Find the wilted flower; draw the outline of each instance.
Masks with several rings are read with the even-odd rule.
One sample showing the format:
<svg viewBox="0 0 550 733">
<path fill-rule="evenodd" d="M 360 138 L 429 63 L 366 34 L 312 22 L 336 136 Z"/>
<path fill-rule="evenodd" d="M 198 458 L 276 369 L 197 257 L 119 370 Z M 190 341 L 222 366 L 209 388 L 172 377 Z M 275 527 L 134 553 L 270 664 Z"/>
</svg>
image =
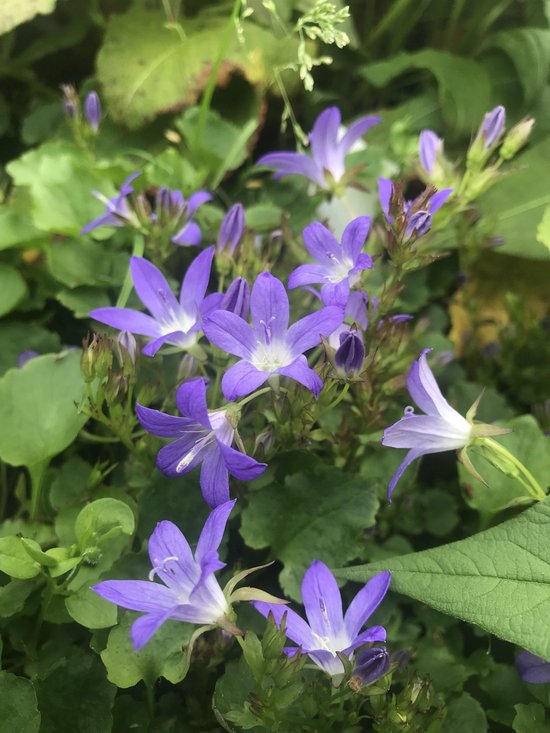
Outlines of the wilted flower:
<svg viewBox="0 0 550 733">
<path fill-rule="evenodd" d="M 264 272 L 258 276 L 252 290 L 250 307 L 252 319 L 252 326 L 231 312 L 220 310 L 213 311 L 204 322 L 203 329 L 209 340 L 221 349 L 240 358 L 223 376 L 222 387 L 225 398 L 230 401 L 251 393 L 267 381 L 272 374 L 290 377 L 302 384 L 317 396 L 324 383 L 314 370 L 309 367 L 304 352 L 321 343 L 321 336 L 331 334 L 342 321 L 344 316 L 343 308 L 329 306 L 305 317 L 289 327 L 289 301 L 284 285 L 270 273 Z"/>
<path fill-rule="evenodd" d="M 153 357 L 164 343 L 172 344 L 185 350 L 195 344 L 198 339 L 201 328 L 200 317 L 206 315 L 212 307 L 218 307 L 221 299 L 220 293 L 205 297 L 208 284 L 214 251 L 213 246 L 205 250 L 194 259 L 184 276 L 181 289 L 179 303 L 173 294 L 164 276 L 153 264 L 140 257 L 131 257 L 130 267 L 135 290 L 143 303 L 150 310 L 151 316 L 129 308 L 106 307 L 93 310 L 89 315 L 94 319 L 115 328 L 150 337 L 152 341 L 144 347 L 143 354 Z"/>
<path fill-rule="evenodd" d="M 88 224 L 81 230 L 81 234 L 86 234 L 101 226 L 123 226 L 132 220 L 133 213 L 128 203 L 127 198 L 134 190 L 130 184 L 140 175 L 139 171 L 127 177 L 123 183 L 118 195 L 110 199 L 108 199 L 97 191 L 92 192 L 105 206 L 105 213 L 98 217 Z"/>
<path fill-rule="evenodd" d="M 84 112 L 86 119 L 93 130 L 97 132 L 102 116 L 102 112 L 101 103 L 98 95 L 94 90 L 87 95 L 84 105 Z"/>
<path fill-rule="evenodd" d="M 433 173 L 438 155 L 442 149 L 443 145 L 443 141 L 434 131 L 427 129 L 421 132 L 419 138 L 419 156 L 421 164 L 425 171 L 430 175 Z"/>
<path fill-rule="evenodd" d="M 218 235 L 217 244 L 217 248 L 219 252 L 228 249 L 232 256 L 236 247 L 242 239 L 245 228 L 245 213 L 244 208 L 241 203 L 236 203 L 228 210 L 221 223 Z"/>
<path fill-rule="evenodd" d="M 252 480 L 262 474 L 267 466 L 232 448 L 235 431 L 226 409 L 207 410 L 206 393 L 206 381 L 202 378 L 196 378 L 181 385 L 176 392 L 176 403 L 183 417 L 174 416 L 136 404 L 137 415 L 143 427 L 156 436 L 177 439 L 160 449 L 157 458 L 157 466 L 164 473 L 173 477 L 184 475 L 201 463 L 200 484 L 204 499 L 213 508 L 229 499 L 229 474 L 243 480 Z"/>
<path fill-rule="evenodd" d="M 370 128 L 380 122 L 380 118 L 374 115 L 362 117 L 348 127 L 344 134 L 340 137 L 341 113 L 337 107 L 329 107 L 320 114 L 315 122 L 309 137 L 312 156 L 288 151 L 270 153 L 261 157 L 256 163 L 275 169 L 275 178 L 278 179 L 284 176 L 294 174 L 304 176 L 322 189 L 327 190 L 342 179 L 345 173 L 345 158 L 352 147 Z"/>
<path fill-rule="evenodd" d="M 228 501 L 213 510 L 206 521 L 193 555 L 188 542 L 176 525 L 169 521 L 160 522 L 149 539 L 148 547 L 152 568 L 148 581 L 134 580 L 108 580 L 93 586 L 92 590 L 105 599 L 126 609 L 145 613 L 132 624 L 131 635 L 136 652 L 146 643 L 164 622 L 170 619 L 196 624 L 223 625 L 224 619 L 230 611 L 230 606 L 214 574 L 226 565 L 219 560 L 218 549 L 224 534 L 226 524 L 235 501 Z M 157 574 L 164 585 L 152 581 Z"/>
<path fill-rule="evenodd" d="M 288 282 L 289 289 L 314 283 L 322 283 L 321 296 L 325 305 L 338 305 L 345 308 L 348 302 L 350 288 L 359 280 L 361 271 L 373 267 L 372 259 L 368 254 L 361 252 L 369 232 L 371 222 L 370 217 L 357 217 L 347 225 L 340 244 L 328 229 L 318 222 L 308 225 L 303 231 L 303 239 L 307 250 L 317 263 L 301 265 L 290 274 Z"/>
<path fill-rule="evenodd" d="M 279 627 L 285 616 L 285 632 L 288 638 L 295 642 L 310 659 L 331 676 L 343 674 L 344 666 L 336 653 L 341 653 L 351 659 L 355 650 L 368 643 L 386 641 L 386 630 L 380 626 L 373 626 L 361 632 L 363 626 L 382 601 L 389 587 L 391 576 L 389 572 L 378 573 L 356 594 L 344 616 L 340 591 L 333 575 L 327 566 L 321 561 L 314 561 L 304 575 L 301 587 L 302 598 L 309 624 L 291 609 L 264 602 L 257 602 L 253 604 L 258 611 L 266 617 L 271 613 Z M 289 647 L 284 650 L 290 656 L 296 654 L 300 649 Z"/>
<path fill-rule="evenodd" d="M 521 651 L 515 659 L 515 665 L 517 670 L 523 681 L 532 684 L 543 684 L 550 683 L 550 662 L 547 661 L 527 651 Z"/>
</svg>

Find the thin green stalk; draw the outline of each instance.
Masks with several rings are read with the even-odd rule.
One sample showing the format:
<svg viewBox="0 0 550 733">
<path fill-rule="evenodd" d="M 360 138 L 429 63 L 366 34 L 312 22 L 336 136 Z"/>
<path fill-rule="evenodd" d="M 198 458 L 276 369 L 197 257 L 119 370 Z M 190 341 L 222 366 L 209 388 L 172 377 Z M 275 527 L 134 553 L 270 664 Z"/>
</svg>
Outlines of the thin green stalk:
<svg viewBox="0 0 550 733">
<path fill-rule="evenodd" d="M 520 475 L 516 477 L 520 483 L 524 486 L 531 496 L 538 500 L 546 498 L 546 494 L 538 482 L 535 478 L 522 462 L 518 459 L 501 444 L 489 437 L 479 439 L 479 443 L 488 447 L 513 465 L 525 479 L 524 481 Z"/>
<path fill-rule="evenodd" d="M 237 403 L 240 408 L 257 397 L 261 395 L 271 391 L 271 387 L 266 387 L 258 390 L 249 395 L 239 402 Z"/>
<path fill-rule="evenodd" d="M 118 298 L 115 306 L 120 308 L 125 306 L 130 295 L 133 285 L 130 269 L 128 269 Z M 137 233 L 134 238 L 133 250 L 132 251 L 132 256 L 142 256 L 144 251 L 145 243 L 143 235 Z"/>
<path fill-rule="evenodd" d="M 337 397 L 318 415 L 318 419 L 322 417 L 330 411 L 340 403 L 344 399 L 348 392 L 350 388 L 350 384 L 351 383 L 347 382 Z"/>
<path fill-rule="evenodd" d="M 48 460 L 27 467 L 31 480 L 31 496 L 30 519 L 31 521 L 35 521 L 39 516 L 42 505 L 44 477 L 49 464 Z"/>
</svg>

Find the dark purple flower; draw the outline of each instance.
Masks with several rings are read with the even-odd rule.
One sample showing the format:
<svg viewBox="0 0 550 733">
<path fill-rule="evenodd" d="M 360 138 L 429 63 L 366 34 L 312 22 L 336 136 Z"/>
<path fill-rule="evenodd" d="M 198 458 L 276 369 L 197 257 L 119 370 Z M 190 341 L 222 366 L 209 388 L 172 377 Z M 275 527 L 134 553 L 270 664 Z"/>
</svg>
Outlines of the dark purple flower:
<svg viewBox="0 0 550 733">
<path fill-rule="evenodd" d="M 217 244 L 217 248 L 219 252 L 228 249 L 232 256 L 243 236 L 245 228 L 245 210 L 241 203 L 236 203 L 228 210 L 221 223 L 218 235 Z"/>
<path fill-rule="evenodd" d="M 252 319 L 252 327 L 243 319 L 228 311 L 218 310 L 212 312 L 203 324 L 204 332 L 212 343 L 228 353 L 238 356 L 240 360 L 227 371 L 222 380 L 222 387 L 225 398 L 230 401 L 249 394 L 265 383 L 272 374 L 279 374 L 294 379 L 318 396 L 323 384 L 316 372 L 309 367 L 304 352 L 321 343 L 322 336 L 331 334 L 342 321 L 344 316 L 344 310 L 336 306 L 329 306 L 305 317 L 289 327 L 289 305 L 287 293 L 282 282 L 267 272 L 258 275 L 252 290 L 250 307 Z"/>
<path fill-rule="evenodd" d="M 539 657 L 527 651 L 521 651 L 515 659 L 515 665 L 517 670 L 523 681 L 532 684 L 545 684 L 550 683 L 550 663 Z"/>
<path fill-rule="evenodd" d="M 207 192 L 203 191 L 199 191 L 193 194 L 185 201 L 180 191 L 171 191 L 171 205 L 176 209 L 174 219 L 180 221 L 179 229 L 171 240 L 174 244 L 181 246 L 196 246 L 200 244 L 202 237 L 200 226 L 191 218 L 199 207 L 212 199 L 211 195 Z"/>
<path fill-rule="evenodd" d="M 349 330 L 340 334 L 339 338 L 340 344 L 335 353 L 334 360 L 337 369 L 342 371 L 347 376 L 352 376 L 360 372 L 365 358 L 365 348 L 363 340 L 357 330 Z"/>
<path fill-rule="evenodd" d="M 165 474 L 174 477 L 183 475 L 202 463 L 200 478 L 201 489 L 206 502 L 213 508 L 229 499 L 229 474 L 241 480 L 253 480 L 263 473 L 267 464 L 260 463 L 231 447 L 234 440 L 235 428 L 228 418 L 227 409 L 208 411 L 206 399 L 206 381 L 202 378 L 196 378 L 181 385 L 176 392 L 176 403 L 183 417 L 173 416 L 136 404 L 136 411 L 141 424 L 149 432 L 157 436 L 177 439 L 160 449 L 157 458 L 157 466 Z"/>
<path fill-rule="evenodd" d="M 482 139 L 484 149 L 486 150 L 494 146 L 500 139 L 504 132 L 506 117 L 506 112 L 504 107 L 499 105 L 485 115 L 478 134 L 478 137 Z"/>
<path fill-rule="evenodd" d="M 363 626 L 382 601 L 389 587 L 391 576 L 389 572 L 378 573 L 356 594 L 344 616 L 340 591 L 333 575 L 327 566 L 322 562 L 317 560 L 305 572 L 301 587 L 302 599 L 309 624 L 291 609 L 277 605 L 258 601 L 253 604 L 258 611 L 266 617 L 271 613 L 279 627 L 285 616 L 285 632 L 287 637 L 297 644 L 310 659 L 331 676 L 342 674 L 345 669 L 337 655 L 338 651 L 351 659 L 355 650 L 368 643 L 386 641 L 386 630 L 380 626 L 373 626 L 361 632 Z M 298 652 L 298 648 L 290 647 L 284 650 L 290 657 Z"/>
<path fill-rule="evenodd" d="M 98 217 L 88 224 L 81 230 L 81 234 L 86 234 L 101 226 L 123 226 L 132 219 L 133 214 L 128 203 L 127 198 L 134 190 L 130 184 L 140 175 L 139 171 L 127 177 L 123 183 L 118 195 L 110 199 L 95 191 L 93 193 L 105 206 L 105 213 Z"/>
<path fill-rule="evenodd" d="M 294 174 L 304 176 L 323 189 L 330 189 L 334 182 L 340 181 L 345 173 L 345 158 L 352 147 L 370 128 L 380 122 L 380 118 L 374 115 L 362 117 L 348 127 L 344 134 L 340 136 L 341 114 L 337 107 L 329 107 L 318 116 L 309 137 L 311 146 L 311 156 L 289 151 L 270 153 L 263 156 L 257 161 L 257 165 L 262 165 L 275 169 L 275 178 L 278 179 L 284 176 Z"/>
<path fill-rule="evenodd" d="M 372 647 L 361 650 L 357 656 L 353 675 L 358 678 L 361 686 L 372 684 L 382 677 L 388 672 L 390 665 L 390 657 L 385 647 Z"/>
<path fill-rule="evenodd" d="M 434 131 L 427 129 L 421 132 L 419 138 L 419 154 L 420 162 L 425 171 L 430 175 L 432 174 L 436 163 L 438 153 L 442 150 L 443 141 Z"/>
<path fill-rule="evenodd" d="M 205 523 L 194 554 L 184 536 L 174 523 L 167 521 L 160 522 L 149 539 L 148 547 L 152 568 L 148 581 L 134 580 L 108 580 L 93 586 L 92 590 L 103 598 L 124 608 L 145 613 L 132 624 L 131 635 L 136 652 L 146 643 L 164 622 L 170 619 L 201 625 L 214 625 L 221 622 L 230 609 L 229 604 L 214 574 L 218 570 L 224 567 L 224 563 L 220 562 L 218 551 L 234 501 L 228 501 L 212 511 Z M 152 582 L 156 574 L 163 584 Z"/>
<path fill-rule="evenodd" d="M 237 277 L 229 286 L 221 301 L 220 308 L 231 312 L 245 320 L 248 318 L 250 303 L 250 288 L 247 281 L 244 277 Z"/>
<path fill-rule="evenodd" d="M 409 452 L 391 479 L 388 490 L 388 499 L 390 499 L 396 484 L 407 467 L 417 458 L 423 455 L 464 448 L 471 441 L 473 425 L 448 404 L 443 396 L 429 366 L 426 355 L 431 349 L 425 349 L 419 359 L 413 362 L 407 378 L 407 387 L 410 395 L 418 407 L 427 414 L 415 416 L 413 407 L 406 408 L 404 417 L 384 431 L 382 445 L 395 448 L 408 448 Z"/>
<path fill-rule="evenodd" d="M 21 352 L 18 358 L 17 363 L 18 368 L 22 367 L 30 360 L 40 356 L 40 354 L 33 350 L 28 350 Z"/>
<path fill-rule="evenodd" d="M 213 246 L 205 250 L 194 259 L 184 276 L 181 288 L 179 303 L 173 294 L 164 276 L 153 264 L 140 257 L 131 257 L 130 266 L 134 287 L 139 297 L 152 315 L 148 315 L 129 308 L 107 307 L 94 310 L 89 314 L 94 319 L 112 327 L 149 337 L 153 339 L 143 350 L 144 355 L 154 356 L 162 345 L 166 343 L 186 349 L 195 344 L 199 337 L 201 328 L 200 318 L 205 316 L 211 308 L 218 307 L 221 297 L 218 293 L 205 297 L 205 293 L 208 285 L 214 250 Z"/>
<path fill-rule="evenodd" d="M 301 265 L 290 274 L 288 282 L 289 289 L 315 283 L 322 283 L 321 295 L 324 305 L 336 305 L 345 308 L 348 301 L 350 288 L 359 280 L 361 271 L 373 267 L 372 259 L 368 254 L 361 252 L 369 232 L 371 218 L 365 216 L 356 218 L 348 224 L 342 236 L 341 245 L 328 229 L 318 222 L 308 225 L 303 231 L 303 239 L 307 250 L 317 263 Z"/>
<path fill-rule="evenodd" d="M 102 116 L 102 112 L 101 103 L 99 97 L 94 90 L 87 95 L 84 106 L 84 112 L 86 119 L 93 130 L 97 132 Z"/>
<path fill-rule="evenodd" d="M 429 188 L 413 201 L 407 201 L 403 198 L 401 187 L 396 187 L 391 180 L 379 177 L 378 182 L 380 204 L 387 222 L 399 230 L 401 238 L 406 241 L 413 237 L 418 237 L 427 233 L 431 227 L 432 216 L 436 213 L 447 200 L 453 191 L 449 188 L 438 191 L 433 187 Z"/>
</svg>

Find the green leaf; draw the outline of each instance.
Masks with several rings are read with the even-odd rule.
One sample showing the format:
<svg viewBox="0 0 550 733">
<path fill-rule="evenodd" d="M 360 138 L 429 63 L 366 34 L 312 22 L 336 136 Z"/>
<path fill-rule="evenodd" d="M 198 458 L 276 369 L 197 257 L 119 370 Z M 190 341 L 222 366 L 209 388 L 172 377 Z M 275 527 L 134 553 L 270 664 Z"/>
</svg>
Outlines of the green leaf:
<svg viewBox="0 0 550 733">
<path fill-rule="evenodd" d="M 0 700 L 2 700 L 2 709 L 0 721 L 0 733 L 37 733 L 41 728 L 40 724 L 41 718 L 37 705 L 37 697 L 32 682 L 29 680 L 4 671 L 0 671 Z"/>
<path fill-rule="evenodd" d="M 58 454 L 73 442 L 87 418 L 77 412 L 76 404 L 83 398 L 84 386 L 80 372 L 80 355 L 78 351 L 70 351 L 57 355 L 47 355 L 31 359 L 22 368 L 8 371 L 0 380 L 0 458 L 9 464 L 31 466 L 47 460 Z"/>
<path fill-rule="evenodd" d="M 18 613 L 23 607 L 26 600 L 35 587 L 34 583 L 26 582 L 22 580 L 14 580 L 9 582 L 5 585 L 0 587 L 0 618 L 8 618 Z"/>
<path fill-rule="evenodd" d="M 87 285 L 108 287 L 121 285 L 127 272 L 129 261 L 128 254 L 114 251 L 110 245 L 83 239 L 81 240 L 68 240 L 50 243 L 46 250 L 48 257 L 48 266 L 51 273 L 56 280 L 70 288 Z"/>
<path fill-rule="evenodd" d="M 253 715 L 245 706 L 250 694 L 255 689 L 254 680 L 251 670 L 242 656 L 239 660 L 231 660 L 225 666 L 225 672 L 217 681 L 212 702 L 213 710 L 217 720 L 224 729 L 230 731 L 238 730 L 228 726 L 227 715 L 236 714 L 240 718 Z M 253 718 L 253 722 L 258 726 L 259 720 Z"/>
<path fill-rule="evenodd" d="M 535 101 L 547 82 L 550 66 L 550 31 L 542 28 L 517 28 L 499 32 L 487 39 L 482 49 L 498 49 L 507 55 L 513 63 L 520 83 L 523 89 L 523 101 L 525 105 L 530 105 Z"/>
<path fill-rule="evenodd" d="M 0 250 L 7 249 L 16 246 L 23 246 L 35 240 L 41 236 L 41 232 L 33 226 L 29 220 L 28 213 L 11 210 L 6 204 L 0 212 Z"/>
<path fill-rule="evenodd" d="M 117 606 L 105 600 L 96 593 L 87 587 L 82 587 L 77 592 L 66 599 L 65 603 L 67 610 L 73 619 L 78 623 L 90 629 L 97 629 L 110 627 L 117 623 Z"/>
<path fill-rule="evenodd" d="M 512 519 L 467 539 L 444 546 L 368 565 L 338 570 L 337 576 L 365 583 L 374 573 L 388 569 L 392 574 L 392 589 L 429 605 L 442 612 L 479 626 L 483 629 L 544 658 L 550 658 L 550 638 L 547 632 L 547 618 L 550 611 L 550 544 L 547 539 L 550 526 L 550 497 Z"/>
<path fill-rule="evenodd" d="M 36 684 L 39 706 L 42 716 L 41 733 L 57 733 L 67 730 L 83 733 L 111 733 L 113 723 L 111 711 L 117 689 L 107 681 L 100 659 L 95 655 L 73 647 L 71 655 L 59 657 L 45 678 L 40 677 Z"/>
<path fill-rule="evenodd" d="M 534 703 L 515 705 L 516 715 L 512 725 L 513 730 L 517 733 L 547 733 L 548 729 L 548 725 L 545 719 L 545 710 L 542 704 Z"/>
<path fill-rule="evenodd" d="M 287 477 L 283 486 L 271 485 L 251 495 L 249 503 L 243 512 L 241 533 L 248 546 L 254 549 L 271 547 L 270 556 L 285 564 L 280 576 L 281 585 L 286 595 L 296 599 L 300 598 L 300 585 L 304 572 L 316 558 L 330 565 L 342 564 L 356 558 L 358 551 L 358 539 L 363 531 L 374 525 L 378 502 L 375 492 L 363 477 L 345 473 L 329 467 L 320 467 L 311 474 L 298 474 Z"/>
<path fill-rule="evenodd" d="M 0 34 L 4 34 L 11 30 L 17 26 L 30 20 L 39 14 L 44 15 L 52 13 L 56 4 L 56 0 L 2 0 L 0 11 Z"/>
<path fill-rule="evenodd" d="M 539 224 L 537 228 L 536 237 L 537 241 L 544 245 L 548 249 L 550 250 L 550 206 L 547 206 L 544 211 L 542 219 Z"/>
<path fill-rule="evenodd" d="M 60 339 L 58 334 L 50 332 L 35 323 L 13 321 L 0 323 L 0 377 L 9 369 L 17 366 L 20 354 L 26 350 L 31 350 L 44 353 L 57 351 L 60 347 Z"/>
<path fill-rule="evenodd" d="M 83 553 L 86 549 L 95 547 L 107 538 L 122 534 L 128 537 L 133 534 L 135 525 L 134 515 L 129 506 L 123 502 L 112 498 L 103 498 L 92 502 L 82 509 L 76 520 L 75 531 L 79 546 Z"/>
<path fill-rule="evenodd" d="M 66 141 L 49 141 L 9 163 L 6 168 L 18 186 L 28 186 L 32 197 L 32 222 L 39 230 L 77 236 L 84 225 L 103 212 L 104 207 L 93 195 L 92 190 L 98 190 L 108 197 L 113 196 L 115 192 L 113 185 L 107 176 L 99 171 L 94 159 L 81 149 Z"/>
<path fill-rule="evenodd" d="M 16 579 L 28 579 L 37 575 L 40 571 L 40 565 L 30 557 L 19 537 L 12 536 L 0 538 L 0 571 Z"/>
<path fill-rule="evenodd" d="M 370 64 L 362 69 L 361 73 L 369 82 L 379 87 L 385 87 L 392 81 L 406 72 L 419 69 L 428 72 L 434 76 L 437 82 L 440 102 L 444 119 L 457 136 L 470 136 L 480 123 L 489 106 L 491 86 L 489 78 L 484 68 L 474 60 L 463 58 L 446 52 L 427 49 L 414 53 L 404 52 L 388 60 Z"/>
<path fill-rule="evenodd" d="M 515 157 L 513 163 L 514 168 L 489 191 L 475 202 L 485 216 L 494 220 L 494 231 L 495 235 L 504 237 L 504 244 L 494 252 L 537 260 L 550 260 L 550 249 L 537 241 L 539 225 L 546 209 L 550 204 L 550 191 L 541 184 L 550 164 L 550 136 Z"/>
<path fill-rule="evenodd" d="M 107 670 L 108 679 L 120 688 L 132 687 L 142 680 L 149 686 L 153 686 L 160 677 L 164 677 L 175 685 L 184 678 L 187 671 L 187 661 L 184 653 L 195 627 L 182 622 L 170 621 L 164 623 L 144 647 L 136 652 L 130 639 L 130 627 L 137 617 L 133 614 L 125 614 L 120 624 L 110 632 L 107 644 L 101 656 Z"/>
<path fill-rule="evenodd" d="M 104 290 L 91 287 L 79 287 L 72 290 L 66 289 L 61 290 L 56 294 L 56 298 L 62 305 L 71 310 L 76 318 L 87 319 L 91 311 L 96 308 L 109 306 L 112 302 Z"/>
<path fill-rule="evenodd" d="M 466 692 L 459 697 L 454 699 L 450 702 L 445 720 L 443 726 L 443 733 L 464 733 L 465 730 L 469 733 L 486 733 L 488 728 L 487 718 L 483 709 L 479 702 Z"/>
<path fill-rule="evenodd" d="M 27 287 L 25 281 L 16 269 L 8 265 L 0 263 L 0 316 L 3 316 L 14 309 L 27 292 Z"/>
<path fill-rule="evenodd" d="M 459 479 L 466 491 L 468 503 L 475 509 L 484 514 L 496 513 L 515 499 L 527 493 L 517 480 L 504 474 L 489 463 L 474 446 L 467 452 L 473 464 L 489 486 L 484 486 L 470 475 L 460 463 L 459 466 Z M 526 466 L 544 489 L 550 485 L 550 442 L 531 415 L 525 415 L 506 421 L 500 421 L 496 423 L 499 427 L 511 428 L 513 432 L 503 436 L 499 436 L 496 440 L 503 445 Z"/>
</svg>

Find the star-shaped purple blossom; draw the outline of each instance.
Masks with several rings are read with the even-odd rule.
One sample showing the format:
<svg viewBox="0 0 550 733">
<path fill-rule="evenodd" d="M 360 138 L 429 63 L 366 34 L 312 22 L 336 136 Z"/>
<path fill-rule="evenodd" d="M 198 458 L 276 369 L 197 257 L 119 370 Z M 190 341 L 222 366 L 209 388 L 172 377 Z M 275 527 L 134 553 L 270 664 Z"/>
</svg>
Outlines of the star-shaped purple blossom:
<svg viewBox="0 0 550 733">
<path fill-rule="evenodd" d="M 181 385 L 176 392 L 176 404 L 183 417 L 174 416 L 136 404 L 137 415 L 142 426 L 149 432 L 159 437 L 176 438 L 173 442 L 161 448 L 157 456 L 157 466 L 165 474 L 174 477 L 186 474 L 202 463 L 200 482 L 203 498 L 213 508 L 229 499 L 229 474 L 241 480 L 253 480 L 263 473 L 267 466 L 232 448 L 235 430 L 225 409 L 207 410 L 206 393 L 206 379 L 196 378 Z"/>
<path fill-rule="evenodd" d="M 170 205 L 174 220 L 179 223 L 178 230 L 171 240 L 174 244 L 181 246 L 196 246 L 200 244 L 202 238 L 202 234 L 199 225 L 191 218 L 199 207 L 213 198 L 208 192 L 203 191 L 199 191 L 193 194 L 186 200 L 180 191 L 176 190 L 172 191 L 168 190 L 170 197 Z"/>
<path fill-rule="evenodd" d="M 105 213 L 98 217 L 88 224 L 81 230 L 81 234 L 86 234 L 101 226 L 112 226 L 116 227 L 123 226 L 132 218 L 132 211 L 128 203 L 127 198 L 134 190 L 131 184 L 142 172 L 138 171 L 128 176 L 123 183 L 119 192 L 115 197 L 108 199 L 97 191 L 93 191 L 94 196 L 100 200 L 105 206 Z"/>
<path fill-rule="evenodd" d="M 249 394 L 265 383 L 272 374 L 290 377 L 306 387 L 317 397 L 323 385 L 321 378 L 308 365 L 304 352 L 320 344 L 323 336 L 328 336 L 343 322 L 344 310 L 337 306 L 328 306 L 299 320 L 289 328 L 289 301 L 284 285 L 270 273 L 264 272 L 258 276 L 252 289 L 250 304 L 252 326 L 235 314 L 228 311 L 218 310 L 212 312 L 204 322 L 203 329 L 208 339 L 222 350 L 240 357 L 240 361 L 228 369 L 222 380 L 222 387 L 225 398 L 229 401 Z"/>
<path fill-rule="evenodd" d="M 228 518 L 236 501 L 228 501 L 212 511 L 203 527 L 194 555 L 185 537 L 175 524 L 169 521 L 162 521 L 156 527 L 148 542 L 148 547 L 152 568 L 148 581 L 134 580 L 108 580 L 93 586 L 92 590 L 103 598 L 124 608 L 145 613 L 132 624 L 131 636 L 136 652 L 146 643 L 164 622 L 170 619 L 196 624 L 217 624 L 229 611 L 229 605 L 214 574 L 226 565 L 219 560 L 218 548 L 222 540 Z M 164 585 L 152 581 L 156 574 Z"/>
<path fill-rule="evenodd" d="M 415 416 L 413 407 L 406 408 L 404 417 L 384 431 L 382 445 L 395 448 L 409 448 L 408 453 L 390 481 L 388 495 L 389 501 L 396 485 L 405 470 L 414 460 L 423 455 L 464 448 L 471 439 L 473 426 L 445 400 L 430 368 L 426 356 L 431 350 L 425 349 L 419 359 L 413 362 L 407 378 L 407 387 L 410 395 L 418 407 L 427 414 Z"/>
<path fill-rule="evenodd" d="M 182 283 L 179 302 L 173 294 L 163 274 L 151 263 L 140 257 L 131 257 L 130 267 L 135 290 L 143 303 L 153 315 L 148 315 L 129 308 L 106 307 L 93 310 L 89 315 L 94 319 L 112 327 L 152 338 L 151 342 L 144 347 L 143 353 L 148 356 L 154 356 L 163 344 L 167 343 L 185 349 L 194 345 L 198 339 L 201 328 L 200 319 L 213 308 L 218 307 L 223 296 L 219 294 L 205 295 L 210 276 L 211 266 L 215 248 L 211 246 L 198 255 L 189 266 Z"/>
<path fill-rule="evenodd" d="M 301 265 L 290 274 L 288 282 L 289 289 L 316 283 L 322 284 L 321 294 L 324 305 L 338 305 L 345 308 L 348 302 L 350 288 L 359 280 L 361 271 L 372 268 L 372 259 L 368 254 L 361 252 L 369 232 L 371 222 L 370 217 L 364 216 L 355 219 L 348 224 L 342 236 L 341 245 L 329 230 L 319 222 L 314 222 L 303 229 L 304 244 L 309 253 L 318 263 Z"/>
<path fill-rule="evenodd" d="M 288 638 L 295 642 L 312 661 L 331 676 L 342 674 L 345 670 L 336 652 L 352 658 L 354 651 L 367 643 L 385 641 L 387 632 L 380 626 L 373 626 L 361 632 L 363 626 L 382 601 L 390 585 L 391 576 L 390 572 L 382 572 L 376 575 L 356 594 L 344 616 L 340 591 L 333 575 L 327 566 L 319 560 L 313 562 L 304 575 L 301 587 L 302 598 L 309 624 L 292 610 L 278 605 L 257 601 L 253 604 L 258 611 L 266 617 L 271 613 L 279 627 L 285 616 L 285 632 Z M 299 649 L 289 646 L 285 651 L 290 656 L 296 654 Z"/>
<path fill-rule="evenodd" d="M 344 134 L 340 135 L 341 113 L 337 107 L 329 107 L 318 116 L 309 137 L 311 146 L 311 156 L 299 153 L 288 151 L 270 153 L 263 156 L 257 161 L 257 165 L 261 165 L 275 169 L 275 178 L 279 179 L 284 176 L 294 174 L 304 176 L 324 190 L 330 189 L 333 183 L 341 180 L 345 173 L 345 158 L 352 147 L 369 129 L 380 122 L 380 117 L 372 115 L 362 117 L 348 127 Z"/>
</svg>

